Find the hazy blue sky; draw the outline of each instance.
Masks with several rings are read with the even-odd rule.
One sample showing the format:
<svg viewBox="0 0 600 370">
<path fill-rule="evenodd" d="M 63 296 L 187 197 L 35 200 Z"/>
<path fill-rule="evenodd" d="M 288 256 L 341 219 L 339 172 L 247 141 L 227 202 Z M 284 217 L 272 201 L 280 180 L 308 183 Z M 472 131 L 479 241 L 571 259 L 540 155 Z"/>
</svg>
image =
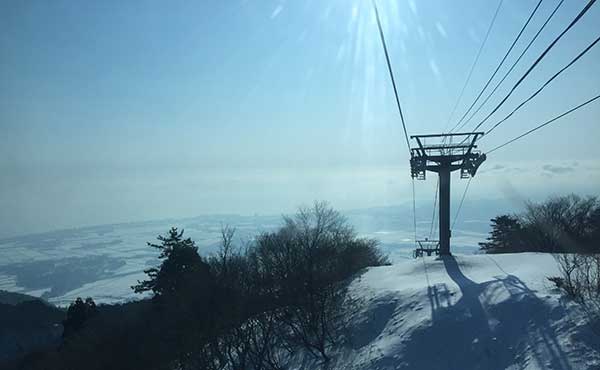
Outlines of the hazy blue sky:
<svg viewBox="0 0 600 370">
<path fill-rule="evenodd" d="M 0 236 L 82 225 L 198 215 L 208 213 L 282 213 L 315 199 L 326 199 L 339 209 L 407 203 L 411 198 L 407 154 L 370 0 L 258 1 L 5 1 L 0 3 Z M 422 1 L 378 0 L 410 134 L 438 132 L 444 127 L 495 9 L 499 1 L 434 0 Z M 547 128 L 490 156 L 471 185 L 470 198 L 540 197 L 559 192 L 598 193 L 600 182 L 600 102 L 596 102 Z M 480 144 L 484 151 L 600 93 L 600 46 L 596 47 L 521 111 Z M 506 0 L 457 113 L 460 117 L 504 54 L 537 0 Z M 595 5 L 575 28 L 562 39 L 490 123 L 495 122 L 527 96 L 600 34 L 600 5 Z M 567 0 L 500 92 L 505 92 L 586 3 L 581 0 Z M 515 51 L 519 53 L 559 0 L 545 0 Z M 419 202 L 433 202 L 434 175 L 416 185 Z M 459 196 L 466 182 L 456 180 L 452 191 Z M 498 103 L 502 93 L 491 100 Z"/>
</svg>

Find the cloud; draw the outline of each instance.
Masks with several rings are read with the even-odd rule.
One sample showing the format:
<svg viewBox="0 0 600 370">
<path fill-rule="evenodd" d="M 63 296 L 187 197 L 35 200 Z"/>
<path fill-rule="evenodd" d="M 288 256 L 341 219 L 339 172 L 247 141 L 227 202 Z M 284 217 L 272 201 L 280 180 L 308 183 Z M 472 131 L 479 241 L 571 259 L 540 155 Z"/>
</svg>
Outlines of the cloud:
<svg viewBox="0 0 600 370">
<path fill-rule="evenodd" d="M 545 165 L 541 168 L 547 173 L 549 173 L 559 175 L 572 172 L 575 170 L 573 168 L 568 166 L 549 165 Z"/>
<path fill-rule="evenodd" d="M 511 168 L 506 167 L 505 165 L 495 164 L 494 166 L 487 168 L 489 167 L 482 167 L 482 169 L 477 173 L 481 173 L 500 172 L 507 172 L 511 171 Z"/>
</svg>

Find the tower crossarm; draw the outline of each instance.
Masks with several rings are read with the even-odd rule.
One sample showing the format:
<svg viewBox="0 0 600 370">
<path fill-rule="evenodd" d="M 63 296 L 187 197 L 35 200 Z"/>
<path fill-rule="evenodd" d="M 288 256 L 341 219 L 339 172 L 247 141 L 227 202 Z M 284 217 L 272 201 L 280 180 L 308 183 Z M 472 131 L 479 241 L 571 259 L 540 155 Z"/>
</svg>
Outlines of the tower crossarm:
<svg viewBox="0 0 600 370">
<path fill-rule="evenodd" d="M 485 159 L 485 155 L 474 151 L 477 147 L 476 142 L 479 137 L 483 135 L 483 132 L 467 133 L 438 134 L 416 135 L 411 136 L 417 143 L 416 147 L 411 148 L 411 177 L 424 180 L 426 177 L 426 171 L 439 172 L 439 167 L 445 167 L 453 171 L 461 169 L 461 178 L 470 177 L 474 176 L 478 168 Z"/>
</svg>

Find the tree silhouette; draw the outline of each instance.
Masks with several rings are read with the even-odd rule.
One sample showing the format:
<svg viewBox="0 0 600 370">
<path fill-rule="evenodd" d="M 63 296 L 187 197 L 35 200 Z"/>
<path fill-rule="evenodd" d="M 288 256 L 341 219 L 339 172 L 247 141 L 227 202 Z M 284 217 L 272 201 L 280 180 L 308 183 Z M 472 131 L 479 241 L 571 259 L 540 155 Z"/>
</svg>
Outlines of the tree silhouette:
<svg viewBox="0 0 600 370">
<path fill-rule="evenodd" d="M 489 253 L 507 253 L 520 251 L 522 244 L 521 240 L 522 228 L 518 218 L 510 215 L 502 215 L 491 219 L 491 223 L 492 229 L 490 237 L 488 237 L 486 242 L 479 243 L 481 249 Z"/>
<path fill-rule="evenodd" d="M 80 330 L 88 319 L 96 315 L 98 311 L 95 303 L 92 298 L 89 297 L 84 300 L 82 298 L 78 297 L 75 301 L 71 303 L 68 309 L 66 318 L 63 322 L 64 331 L 63 332 L 63 338 L 67 338 Z"/>
<path fill-rule="evenodd" d="M 157 239 L 162 243 L 159 244 L 147 243 L 148 245 L 161 251 L 159 258 L 164 260 L 159 267 L 153 267 L 143 271 L 149 276 L 149 280 L 138 281 L 138 285 L 132 287 L 136 293 L 140 293 L 151 291 L 157 296 L 163 296 L 174 295 L 187 289 L 196 282 L 195 280 L 209 277 L 209 265 L 204 262 L 198 253 L 197 248 L 194 241 L 189 238 L 185 239 L 183 237 L 184 229 L 179 232 L 177 228 L 173 227 L 169 231 L 167 236 L 158 235 Z"/>
<path fill-rule="evenodd" d="M 515 216 L 507 215 L 498 216 L 491 220 L 492 231 L 486 242 L 479 244 L 482 250 L 489 253 L 534 252 L 567 253 L 598 253 L 600 249 L 598 241 L 600 240 L 600 199 L 596 197 L 581 197 L 574 194 L 564 196 L 554 197 L 540 203 L 527 202 L 525 212 Z"/>
</svg>

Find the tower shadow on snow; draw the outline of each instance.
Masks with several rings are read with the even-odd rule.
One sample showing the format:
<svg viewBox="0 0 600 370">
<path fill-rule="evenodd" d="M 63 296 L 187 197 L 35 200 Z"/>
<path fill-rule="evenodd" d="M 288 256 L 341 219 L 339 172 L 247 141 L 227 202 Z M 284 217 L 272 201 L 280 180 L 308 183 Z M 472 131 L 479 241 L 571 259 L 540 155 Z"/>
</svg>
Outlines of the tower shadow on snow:
<svg viewBox="0 0 600 370">
<path fill-rule="evenodd" d="M 501 370 L 517 363 L 523 364 L 533 359 L 541 369 L 572 370 L 571 366 L 558 341 L 556 333 L 547 320 L 554 312 L 528 288 L 524 282 L 514 275 L 507 274 L 482 283 L 476 283 L 464 275 L 454 257 L 445 255 L 443 261 L 447 274 L 458 286 L 463 295 L 454 303 L 445 284 L 437 284 L 427 289 L 432 312 L 431 325 L 425 326 L 410 333 L 410 338 L 404 350 L 403 361 L 406 369 L 457 370 L 471 369 L 492 370 Z M 481 300 L 504 297 L 499 303 L 488 307 Z"/>
</svg>

